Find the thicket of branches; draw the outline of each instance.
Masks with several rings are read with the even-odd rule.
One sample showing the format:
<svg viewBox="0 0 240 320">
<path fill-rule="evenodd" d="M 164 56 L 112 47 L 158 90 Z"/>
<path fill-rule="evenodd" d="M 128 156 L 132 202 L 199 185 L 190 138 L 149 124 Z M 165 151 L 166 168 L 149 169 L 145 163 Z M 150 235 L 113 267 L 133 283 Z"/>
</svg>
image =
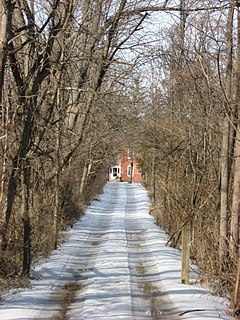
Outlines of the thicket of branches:
<svg viewBox="0 0 240 320">
<path fill-rule="evenodd" d="M 169 232 L 172 245 L 181 247 L 181 234 L 184 226 L 189 223 L 191 232 L 191 256 L 199 267 L 201 279 L 213 285 L 216 292 L 228 296 L 236 307 L 239 306 L 240 288 L 239 284 L 240 268 L 239 231 L 240 197 L 239 128 L 239 90 L 240 80 L 239 76 L 240 42 L 240 9 L 237 1 L 226 1 L 224 10 L 194 12 L 183 10 L 170 28 L 162 29 L 162 38 L 158 45 L 149 46 L 148 58 L 152 60 L 149 68 L 151 75 L 149 79 L 149 93 L 145 101 L 145 109 L 140 150 L 140 160 L 145 179 L 153 201 L 153 211 L 161 225 Z M 181 1 L 182 8 L 191 8 L 191 1 Z"/>
<path fill-rule="evenodd" d="M 60 231 L 79 217 L 85 204 L 100 191 L 106 180 L 106 170 L 124 144 L 137 146 L 137 152 L 145 183 L 149 189 L 154 205 L 154 211 L 160 224 L 169 231 L 173 245 L 180 246 L 182 227 L 187 223 L 191 228 L 191 254 L 200 268 L 202 280 L 218 284 L 217 291 L 231 297 L 234 305 L 239 305 L 240 261 L 239 244 L 240 144 L 239 110 L 240 92 L 240 3 L 235 0 L 216 1 L 180 0 L 153 1 L 99 0 L 0 0 L 0 91 L 1 113 L 0 146 L 0 169 L 1 247 L 0 270 L 2 278 L 29 274 L 32 260 L 40 256 L 45 256 L 58 245 Z"/>
<path fill-rule="evenodd" d="M 85 0 L 27 1 L 23 0 L 13 1 L 0 0 L 1 43 L 0 52 L 0 90 L 1 112 L 0 155 L 1 247 L 0 270 L 2 277 L 29 274 L 32 260 L 40 256 L 45 256 L 58 245 L 59 231 L 75 220 L 82 212 L 83 207 L 95 194 L 100 192 L 106 180 L 106 169 L 116 155 L 116 133 L 120 128 L 118 82 L 125 78 L 127 70 L 134 69 L 134 60 L 128 59 L 127 65 L 123 54 L 116 55 L 130 38 L 137 33 L 146 16 L 134 12 L 127 14 L 128 10 L 135 7 L 127 5 L 127 1 L 89 1 Z"/>
</svg>

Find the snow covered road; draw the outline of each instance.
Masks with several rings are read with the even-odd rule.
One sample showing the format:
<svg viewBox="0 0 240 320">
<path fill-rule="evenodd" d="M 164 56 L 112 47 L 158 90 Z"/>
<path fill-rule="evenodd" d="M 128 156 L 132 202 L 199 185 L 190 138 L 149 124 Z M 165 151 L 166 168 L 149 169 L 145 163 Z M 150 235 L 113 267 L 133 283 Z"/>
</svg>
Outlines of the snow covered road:
<svg viewBox="0 0 240 320">
<path fill-rule="evenodd" d="M 38 266 L 34 271 L 34 277 L 29 288 L 7 296 L 0 304 L 0 320 L 33 319 L 54 319 L 103 320 L 123 319 L 127 320 L 156 319 L 170 320 L 179 319 L 233 319 L 227 313 L 222 300 L 213 297 L 206 291 L 199 287 L 180 284 L 181 260 L 180 251 L 165 246 L 167 239 L 165 233 L 155 225 L 154 220 L 149 214 L 149 202 L 147 194 L 144 188 L 138 184 L 116 183 L 109 183 L 105 186 L 104 193 L 87 208 L 86 213 L 73 227 L 65 233 L 66 241 L 59 249 L 55 251 L 47 261 Z"/>
</svg>

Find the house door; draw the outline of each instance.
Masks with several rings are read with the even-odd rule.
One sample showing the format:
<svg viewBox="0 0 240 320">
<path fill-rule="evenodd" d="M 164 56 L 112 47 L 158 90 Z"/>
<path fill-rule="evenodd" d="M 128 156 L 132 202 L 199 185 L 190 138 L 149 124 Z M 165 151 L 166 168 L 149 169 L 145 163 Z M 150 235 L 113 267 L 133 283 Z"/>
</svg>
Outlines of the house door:
<svg viewBox="0 0 240 320">
<path fill-rule="evenodd" d="M 114 166 L 110 169 L 110 179 L 115 179 L 120 176 L 120 166 L 118 165 Z"/>
</svg>

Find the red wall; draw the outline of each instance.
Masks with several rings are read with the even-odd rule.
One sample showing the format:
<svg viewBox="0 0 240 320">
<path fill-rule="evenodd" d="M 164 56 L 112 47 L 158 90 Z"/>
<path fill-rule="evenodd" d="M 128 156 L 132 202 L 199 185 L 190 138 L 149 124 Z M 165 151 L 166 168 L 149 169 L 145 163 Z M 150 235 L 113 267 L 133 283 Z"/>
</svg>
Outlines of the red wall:
<svg viewBox="0 0 240 320">
<path fill-rule="evenodd" d="M 121 167 L 121 178 L 123 182 L 129 182 L 130 177 L 128 177 L 128 168 L 131 164 L 132 159 L 128 159 L 128 150 L 126 150 L 120 159 Z M 142 179 L 138 166 L 137 162 L 134 158 L 133 161 L 133 171 L 132 182 L 141 183 L 142 181 Z"/>
</svg>

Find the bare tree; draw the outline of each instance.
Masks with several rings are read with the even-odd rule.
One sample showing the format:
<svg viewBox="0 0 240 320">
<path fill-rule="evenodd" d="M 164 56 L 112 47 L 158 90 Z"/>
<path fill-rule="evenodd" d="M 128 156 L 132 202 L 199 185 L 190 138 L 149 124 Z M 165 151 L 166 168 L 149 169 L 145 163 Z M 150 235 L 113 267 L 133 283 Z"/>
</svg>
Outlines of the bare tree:
<svg viewBox="0 0 240 320">
<path fill-rule="evenodd" d="M 237 7 L 237 44 L 236 67 L 235 72 L 236 76 L 235 83 L 236 87 L 235 92 L 235 97 L 234 101 L 236 108 L 237 112 L 236 117 L 236 132 L 234 148 L 233 169 L 233 180 L 232 199 L 231 214 L 230 237 L 230 254 L 233 260 L 236 264 L 236 277 L 235 288 L 233 296 L 233 302 L 235 307 L 237 307 L 239 303 L 240 276 L 240 231 L 239 227 L 240 211 L 240 200 L 239 202 L 240 185 L 240 125 L 239 121 L 240 117 L 239 107 L 238 107 L 240 96 L 240 39 L 240 7 L 238 4 Z"/>
<path fill-rule="evenodd" d="M 230 8 L 228 14 L 227 24 L 226 41 L 226 84 L 225 95 L 226 99 L 225 106 L 225 112 L 224 123 L 222 131 L 222 137 L 221 160 L 221 188 L 220 221 L 219 253 L 220 267 L 223 267 L 224 259 L 226 256 L 227 251 L 228 231 L 229 204 L 229 177 L 230 161 L 229 156 L 231 156 L 230 147 L 231 144 L 229 140 L 230 138 L 230 124 L 232 117 L 231 113 L 232 109 L 232 93 L 233 71 L 233 21 L 235 5 L 235 1 L 230 1 Z"/>
</svg>

